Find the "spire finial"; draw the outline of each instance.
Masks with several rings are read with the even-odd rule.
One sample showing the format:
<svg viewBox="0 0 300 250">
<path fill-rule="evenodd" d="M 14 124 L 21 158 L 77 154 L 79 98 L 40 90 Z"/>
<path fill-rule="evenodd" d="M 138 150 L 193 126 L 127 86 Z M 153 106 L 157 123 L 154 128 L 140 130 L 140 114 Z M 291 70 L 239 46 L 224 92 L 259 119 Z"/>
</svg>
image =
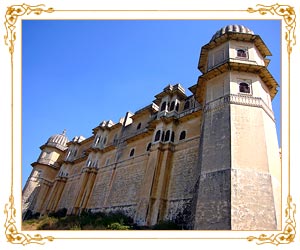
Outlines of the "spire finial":
<svg viewBox="0 0 300 250">
<path fill-rule="evenodd" d="M 66 129 L 64 129 L 62 133 L 62 135 L 66 135 Z"/>
</svg>

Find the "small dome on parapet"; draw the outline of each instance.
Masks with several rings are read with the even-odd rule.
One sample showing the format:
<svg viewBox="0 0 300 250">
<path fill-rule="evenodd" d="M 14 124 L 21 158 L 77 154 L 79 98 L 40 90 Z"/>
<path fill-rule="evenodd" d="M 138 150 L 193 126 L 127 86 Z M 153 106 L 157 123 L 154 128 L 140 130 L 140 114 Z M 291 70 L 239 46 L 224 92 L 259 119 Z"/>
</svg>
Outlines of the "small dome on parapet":
<svg viewBox="0 0 300 250">
<path fill-rule="evenodd" d="M 63 147 L 63 148 L 67 147 L 67 143 L 69 142 L 68 138 L 66 136 L 66 130 L 65 130 L 60 134 L 56 134 L 51 136 L 47 141 L 46 145 L 57 147 L 58 146 L 59 148 Z"/>
<path fill-rule="evenodd" d="M 216 32 L 211 39 L 211 41 L 212 41 L 226 33 L 232 32 L 237 33 L 251 34 L 254 35 L 254 32 L 248 28 L 242 25 L 227 25 Z"/>
</svg>

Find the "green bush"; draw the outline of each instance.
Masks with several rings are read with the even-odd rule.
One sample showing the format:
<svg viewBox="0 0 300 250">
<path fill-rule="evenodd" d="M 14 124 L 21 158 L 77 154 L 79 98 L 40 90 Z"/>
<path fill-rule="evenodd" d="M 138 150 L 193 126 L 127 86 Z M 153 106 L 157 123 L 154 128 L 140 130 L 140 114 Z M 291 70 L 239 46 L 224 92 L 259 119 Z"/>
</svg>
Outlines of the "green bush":
<svg viewBox="0 0 300 250">
<path fill-rule="evenodd" d="M 112 230 L 129 230 L 130 228 L 129 226 L 123 225 L 117 222 L 116 222 L 112 223 L 113 224 L 107 226 L 107 229 Z"/>
<path fill-rule="evenodd" d="M 118 211 L 116 212 L 111 212 L 102 217 L 102 219 L 101 223 L 105 226 L 107 227 L 112 224 L 116 222 L 122 225 L 129 225 L 133 224 L 133 219 L 130 217 L 123 214 L 122 212 Z"/>
<path fill-rule="evenodd" d="M 28 224 L 36 225 L 36 230 L 124 230 L 139 229 L 137 225 L 133 224 L 133 219 L 127 216 L 120 212 L 110 213 L 100 213 L 82 212 L 79 216 L 75 215 L 70 215 L 62 217 L 65 212 L 64 210 L 60 210 L 55 213 L 52 213 L 51 216 L 45 216 L 39 219 L 28 221 L 27 225 Z"/>
</svg>

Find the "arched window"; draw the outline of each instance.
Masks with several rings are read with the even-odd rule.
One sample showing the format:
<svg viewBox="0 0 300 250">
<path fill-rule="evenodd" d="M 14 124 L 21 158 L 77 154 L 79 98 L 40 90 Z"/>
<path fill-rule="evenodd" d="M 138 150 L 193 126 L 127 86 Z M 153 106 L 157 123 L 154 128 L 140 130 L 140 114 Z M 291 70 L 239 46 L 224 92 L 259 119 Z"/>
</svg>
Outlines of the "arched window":
<svg viewBox="0 0 300 250">
<path fill-rule="evenodd" d="M 237 57 L 241 57 L 246 58 L 247 57 L 247 53 L 245 49 L 237 49 Z"/>
<path fill-rule="evenodd" d="M 155 141 L 154 139 L 155 142 L 160 140 L 160 136 L 161 132 L 162 131 L 158 130 L 155 135 Z"/>
<path fill-rule="evenodd" d="M 162 133 L 161 140 L 162 141 L 164 141 L 165 134 L 164 130 Z"/>
<path fill-rule="evenodd" d="M 179 140 L 184 140 L 186 137 L 186 131 L 182 131 L 180 134 Z"/>
<path fill-rule="evenodd" d="M 94 142 L 95 144 L 96 146 L 99 140 L 99 137 L 96 137 Z"/>
<path fill-rule="evenodd" d="M 113 142 L 114 144 L 118 142 L 117 141 L 118 134 L 115 134 L 114 137 Z"/>
<path fill-rule="evenodd" d="M 66 157 L 66 159 L 67 161 L 70 156 L 71 152 L 71 150 L 69 150 Z M 39 157 L 42 158 L 42 157 L 43 156 Z"/>
<path fill-rule="evenodd" d="M 178 113 L 179 110 L 179 103 L 177 103 L 175 109 Z"/>
<path fill-rule="evenodd" d="M 250 88 L 249 84 L 245 83 L 246 82 L 241 82 L 239 85 L 239 92 L 244 93 L 250 93 Z"/>
<path fill-rule="evenodd" d="M 190 102 L 187 100 L 184 105 L 184 110 L 185 110 L 189 109 L 190 105 Z"/>
<path fill-rule="evenodd" d="M 175 134 L 173 130 L 171 136 L 171 142 L 174 142 L 175 138 Z"/>
<path fill-rule="evenodd" d="M 175 106 L 175 101 L 172 101 L 170 107 L 170 111 L 174 110 Z"/>
<path fill-rule="evenodd" d="M 105 144 L 107 140 L 107 138 L 106 136 L 103 140 L 103 144 Z"/>
<path fill-rule="evenodd" d="M 168 130 L 165 135 L 164 141 L 169 141 L 170 137 L 170 130 Z"/>
<path fill-rule="evenodd" d="M 159 110 L 163 111 L 166 110 L 166 102 L 163 102 L 161 106 L 161 109 Z"/>
<path fill-rule="evenodd" d="M 137 130 L 139 130 L 141 128 L 141 124 L 140 122 L 137 126 Z"/>
<path fill-rule="evenodd" d="M 150 143 L 152 142 L 148 143 L 146 150 L 147 151 L 149 151 L 151 147 L 152 144 Z"/>
<path fill-rule="evenodd" d="M 93 162 L 89 159 L 86 164 L 87 167 L 90 167 L 92 163 Z"/>
<path fill-rule="evenodd" d="M 100 143 L 101 137 L 102 136 L 97 136 L 95 139 L 95 146 L 96 146 Z"/>
<path fill-rule="evenodd" d="M 130 157 L 133 157 L 134 155 L 135 150 L 133 149 L 131 149 L 130 153 Z"/>
</svg>

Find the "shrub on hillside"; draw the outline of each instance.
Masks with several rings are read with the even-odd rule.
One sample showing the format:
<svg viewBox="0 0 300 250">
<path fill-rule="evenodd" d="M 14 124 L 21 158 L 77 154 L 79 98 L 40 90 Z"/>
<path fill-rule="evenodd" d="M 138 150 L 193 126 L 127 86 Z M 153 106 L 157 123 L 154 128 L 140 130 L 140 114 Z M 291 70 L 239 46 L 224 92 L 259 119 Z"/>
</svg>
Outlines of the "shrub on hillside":
<svg viewBox="0 0 300 250">
<path fill-rule="evenodd" d="M 115 222 L 107 226 L 107 229 L 112 230 L 127 230 L 131 227 L 129 226 L 123 225 L 117 222 Z"/>
<path fill-rule="evenodd" d="M 66 209 L 64 209 L 40 218 L 34 221 L 33 223 L 36 224 L 36 229 L 41 230 L 108 230 L 119 230 L 140 229 L 133 223 L 133 219 L 129 216 L 125 215 L 121 212 L 116 212 L 104 213 L 100 212 L 98 213 L 84 212 L 79 215 L 69 215 L 65 216 Z"/>
</svg>

